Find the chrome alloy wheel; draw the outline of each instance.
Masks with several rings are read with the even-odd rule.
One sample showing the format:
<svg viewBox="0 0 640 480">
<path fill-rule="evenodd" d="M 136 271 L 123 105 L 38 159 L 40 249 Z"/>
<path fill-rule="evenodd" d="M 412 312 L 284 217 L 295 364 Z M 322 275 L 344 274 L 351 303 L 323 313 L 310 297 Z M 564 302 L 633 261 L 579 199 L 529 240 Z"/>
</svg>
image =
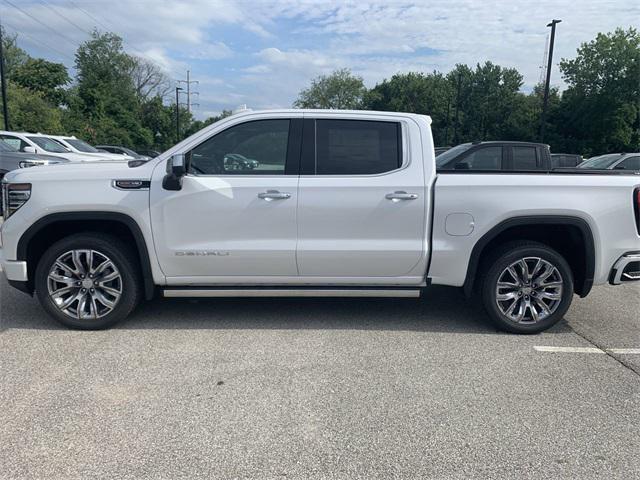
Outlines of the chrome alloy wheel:
<svg viewBox="0 0 640 480">
<path fill-rule="evenodd" d="M 55 306 L 66 315 L 78 320 L 89 319 L 93 320 L 103 317 L 113 311 L 121 298 L 123 285 L 121 274 L 111 259 L 96 250 L 70 250 L 58 257 L 49 271 L 47 279 L 48 293 Z"/>
<path fill-rule="evenodd" d="M 503 270 L 498 279 L 495 292 L 495 297 L 497 305 L 502 314 L 512 321 L 521 324 L 534 324 L 543 320 L 552 314 L 558 309 L 563 297 L 563 279 L 558 269 L 549 262 L 538 257 L 525 257 L 513 263 Z"/>
</svg>

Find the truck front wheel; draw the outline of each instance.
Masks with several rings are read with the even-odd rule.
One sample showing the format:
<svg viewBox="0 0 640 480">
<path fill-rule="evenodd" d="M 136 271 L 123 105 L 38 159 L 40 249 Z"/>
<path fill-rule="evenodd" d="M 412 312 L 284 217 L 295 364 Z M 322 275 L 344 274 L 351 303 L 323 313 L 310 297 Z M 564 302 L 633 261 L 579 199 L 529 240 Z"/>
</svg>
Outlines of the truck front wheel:
<svg viewBox="0 0 640 480">
<path fill-rule="evenodd" d="M 141 297 L 140 276 L 135 255 L 127 245 L 115 236 L 94 233 L 80 233 L 62 239 L 51 246 L 42 256 L 37 266 L 34 279 L 36 294 L 43 308 L 55 319 L 66 326 L 77 329 L 92 330 L 106 328 L 127 317 L 135 307 Z"/>
<path fill-rule="evenodd" d="M 482 297 L 484 306 L 494 324 L 499 328 L 508 332 L 528 334 L 541 332 L 556 324 L 566 313 L 571 303 L 573 295 L 573 275 L 568 263 L 560 254 L 546 245 L 535 242 L 512 242 L 500 247 L 485 264 L 487 269 L 482 281 Z"/>
</svg>

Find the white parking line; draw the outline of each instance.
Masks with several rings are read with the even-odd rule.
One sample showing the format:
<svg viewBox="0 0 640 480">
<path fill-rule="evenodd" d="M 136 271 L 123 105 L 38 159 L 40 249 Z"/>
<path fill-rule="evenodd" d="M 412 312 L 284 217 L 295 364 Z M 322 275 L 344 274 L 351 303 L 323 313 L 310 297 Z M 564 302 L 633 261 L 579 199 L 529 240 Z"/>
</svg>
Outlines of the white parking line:
<svg viewBox="0 0 640 480">
<path fill-rule="evenodd" d="M 603 354 L 607 353 L 618 354 L 640 354 L 640 348 L 610 348 L 605 350 L 595 347 L 566 347 L 544 346 L 533 346 L 534 350 L 541 352 L 564 353 L 582 353 Z"/>
<path fill-rule="evenodd" d="M 593 353 L 604 354 L 605 352 L 599 348 L 593 347 L 565 347 L 543 346 L 533 346 L 536 351 L 544 352 L 565 353 Z"/>
</svg>

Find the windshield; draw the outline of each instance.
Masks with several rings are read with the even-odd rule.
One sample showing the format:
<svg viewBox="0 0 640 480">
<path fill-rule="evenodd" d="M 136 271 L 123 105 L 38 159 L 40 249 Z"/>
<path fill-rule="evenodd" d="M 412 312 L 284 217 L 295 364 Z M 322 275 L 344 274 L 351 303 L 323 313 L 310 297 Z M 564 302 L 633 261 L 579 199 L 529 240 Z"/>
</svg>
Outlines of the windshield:
<svg viewBox="0 0 640 480">
<path fill-rule="evenodd" d="M 622 154 L 609 154 L 592 158 L 580 164 L 577 168 L 605 169 L 607 169 L 622 157 Z"/>
<path fill-rule="evenodd" d="M 446 151 L 440 154 L 436 158 L 436 166 L 441 167 L 447 164 L 451 160 L 464 152 L 473 146 L 470 142 L 465 144 L 461 144 Z"/>
<path fill-rule="evenodd" d="M 143 157 L 134 151 L 125 147 L 120 147 L 122 151 L 123 151 L 128 155 L 135 158 L 141 158 Z"/>
<path fill-rule="evenodd" d="M 0 141 L 0 152 L 16 152 L 17 150 L 15 149 L 6 142 L 4 141 Z"/>
<path fill-rule="evenodd" d="M 70 138 L 64 138 L 63 140 L 79 151 L 87 153 L 100 153 L 99 150 L 87 143 L 82 140 Z"/>
<path fill-rule="evenodd" d="M 45 150 L 54 153 L 67 153 L 68 151 L 59 143 L 50 138 L 46 137 L 28 136 L 27 138 L 34 142 L 40 147 Z"/>
</svg>

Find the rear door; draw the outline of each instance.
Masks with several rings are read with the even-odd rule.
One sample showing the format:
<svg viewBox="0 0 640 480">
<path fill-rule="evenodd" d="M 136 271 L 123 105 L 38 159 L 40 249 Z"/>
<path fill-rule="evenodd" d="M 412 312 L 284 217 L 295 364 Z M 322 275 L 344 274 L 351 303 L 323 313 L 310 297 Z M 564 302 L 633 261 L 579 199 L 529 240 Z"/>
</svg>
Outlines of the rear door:
<svg viewBox="0 0 640 480">
<path fill-rule="evenodd" d="M 384 115 L 380 120 L 325 116 L 305 117 L 298 204 L 298 236 L 297 261 L 301 276 L 326 278 L 329 283 L 351 278 L 362 283 L 364 277 L 393 277 L 412 276 L 417 269 L 424 276 L 425 236 L 425 215 L 427 203 L 420 131 L 414 122 Z M 408 134 L 408 129 L 414 129 L 413 135 Z"/>
</svg>

